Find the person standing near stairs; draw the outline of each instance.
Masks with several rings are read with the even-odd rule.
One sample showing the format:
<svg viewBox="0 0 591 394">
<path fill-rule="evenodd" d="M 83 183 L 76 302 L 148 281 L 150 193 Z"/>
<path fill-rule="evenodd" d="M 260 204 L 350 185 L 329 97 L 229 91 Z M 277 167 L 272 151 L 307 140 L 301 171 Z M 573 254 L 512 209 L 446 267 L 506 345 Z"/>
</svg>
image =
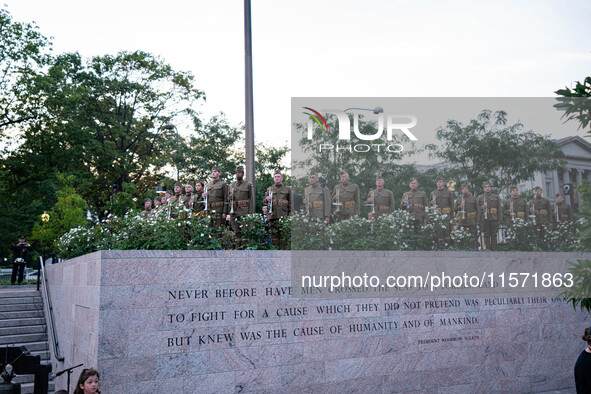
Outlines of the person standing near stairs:
<svg viewBox="0 0 591 394">
<path fill-rule="evenodd" d="M 18 284 L 20 285 L 23 280 L 24 270 L 29 258 L 29 251 L 33 249 L 29 244 L 25 242 L 25 236 L 20 234 L 18 243 L 11 246 L 11 250 L 13 251 L 14 257 L 12 268 L 11 284 L 14 285 L 17 279 L 17 272 L 18 274 Z"/>
</svg>

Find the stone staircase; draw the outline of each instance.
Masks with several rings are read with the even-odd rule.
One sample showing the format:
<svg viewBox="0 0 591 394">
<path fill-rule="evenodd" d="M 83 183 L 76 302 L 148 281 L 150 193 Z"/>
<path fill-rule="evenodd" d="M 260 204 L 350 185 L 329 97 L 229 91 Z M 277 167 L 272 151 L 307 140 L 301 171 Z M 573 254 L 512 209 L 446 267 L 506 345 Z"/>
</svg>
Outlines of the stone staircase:
<svg viewBox="0 0 591 394">
<path fill-rule="evenodd" d="M 48 332 L 43 310 L 44 306 L 41 292 L 36 290 L 36 285 L 0 285 L 0 346 L 25 346 L 32 355 L 39 355 L 42 364 L 50 362 Z M 34 375 L 22 375 L 14 377 L 13 382 L 21 383 L 21 394 L 33 393 L 34 381 Z M 54 392 L 54 382 L 49 381 L 49 392 Z"/>
</svg>

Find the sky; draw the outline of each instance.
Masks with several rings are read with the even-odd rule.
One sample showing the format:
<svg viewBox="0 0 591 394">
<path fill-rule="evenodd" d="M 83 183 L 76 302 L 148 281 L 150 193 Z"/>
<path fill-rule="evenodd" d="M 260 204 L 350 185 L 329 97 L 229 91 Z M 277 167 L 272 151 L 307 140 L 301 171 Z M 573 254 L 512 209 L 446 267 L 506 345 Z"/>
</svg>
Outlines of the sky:
<svg viewBox="0 0 591 394">
<path fill-rule="evenodd" d="M 287 145 L 291 136 L 291 97 L 551 97 L 554 91 L 591 75 L 591 23 L 591 1 L 504 0 L 490 1 L 386 0 L 348 1 L 308 0 L 290 1 L 252 0 L 252 20 L 255 141 L 276 145 Z M 105 0 L 98 2 L 75 0 L 3 0 L 15 20 L 23 22 L 35 21 L 42 34 L 53 37 L 53 53 L 78 51 L 84 57 L 128 51 L 141 50 L 160 56 L 178 70 L 190 71 L 196 76 L 196 87 L 206 92 L 207 100 L 200 109 L 205 119 L 223 111 L 233 125 L 244 122 L 244 28 L 243 1 L 170 0 L 166 2 L 150 0 Z"/>
</svg>

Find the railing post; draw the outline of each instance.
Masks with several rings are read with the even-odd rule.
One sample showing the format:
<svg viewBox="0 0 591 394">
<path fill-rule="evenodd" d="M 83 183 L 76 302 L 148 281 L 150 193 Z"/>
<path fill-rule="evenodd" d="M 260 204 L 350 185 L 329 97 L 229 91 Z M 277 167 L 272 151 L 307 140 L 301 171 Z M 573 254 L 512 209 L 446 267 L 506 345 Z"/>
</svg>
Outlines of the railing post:
<svg viewBox="0 0 591 394">
<path fill-rule="evenodd" d="M 58 361 L 63 362 L 64 358 L 60 351 L 56 333 L 55 332 L 53 317 L 53 312 L 50 297 L 48 292 L 47 281 L 45 274 L 43 258 L 40 255 L 40 271 L 43 276 L 43 283 L 45 298 L 45 303 L 47 310 L 47 315 L 49 322 L 48 326 L 51 334 L 54 350 L 54 355 Z"/>
</svg>

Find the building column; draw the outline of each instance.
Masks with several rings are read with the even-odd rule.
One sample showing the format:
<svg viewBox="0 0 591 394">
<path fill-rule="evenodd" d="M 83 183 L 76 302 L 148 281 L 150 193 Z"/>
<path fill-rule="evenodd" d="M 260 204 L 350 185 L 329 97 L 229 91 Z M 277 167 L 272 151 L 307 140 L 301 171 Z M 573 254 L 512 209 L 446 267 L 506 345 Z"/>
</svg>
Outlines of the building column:
<svg viewBox="0 0 591 394">
<path fill-rule="evenodd" d="M 560 188 L 559 183 L 559 179 L 557 170 L 554 170 L 552 174 L 553 174 L 552 176 L 554 187 L 555 193 L 562 193 L 562 191 Z M 555 196 L 550 196 L 554 199 L 552 200 L 555 201 Z"/>
<path fill-rule="evenodd" d="M 563 185 L 570 183 L 570 174 L 569 176 L 570 169 L 566 168 L 563 172 Z M 570 198 L 570 195 L 565 195 L 565 202 L 572 206 L 572 202 Z"/>
<path fill-rule="evenodd" d="M 575 169 L 576 173 L 576 177 L 577 187 L 581 185 L 583 177 L 583 170 L 579 169 Z M 580 208 L 581 204 L 580 194 L 577 189 L 577 197 L 578 203 L 577 210 Z"/>
</svg>

